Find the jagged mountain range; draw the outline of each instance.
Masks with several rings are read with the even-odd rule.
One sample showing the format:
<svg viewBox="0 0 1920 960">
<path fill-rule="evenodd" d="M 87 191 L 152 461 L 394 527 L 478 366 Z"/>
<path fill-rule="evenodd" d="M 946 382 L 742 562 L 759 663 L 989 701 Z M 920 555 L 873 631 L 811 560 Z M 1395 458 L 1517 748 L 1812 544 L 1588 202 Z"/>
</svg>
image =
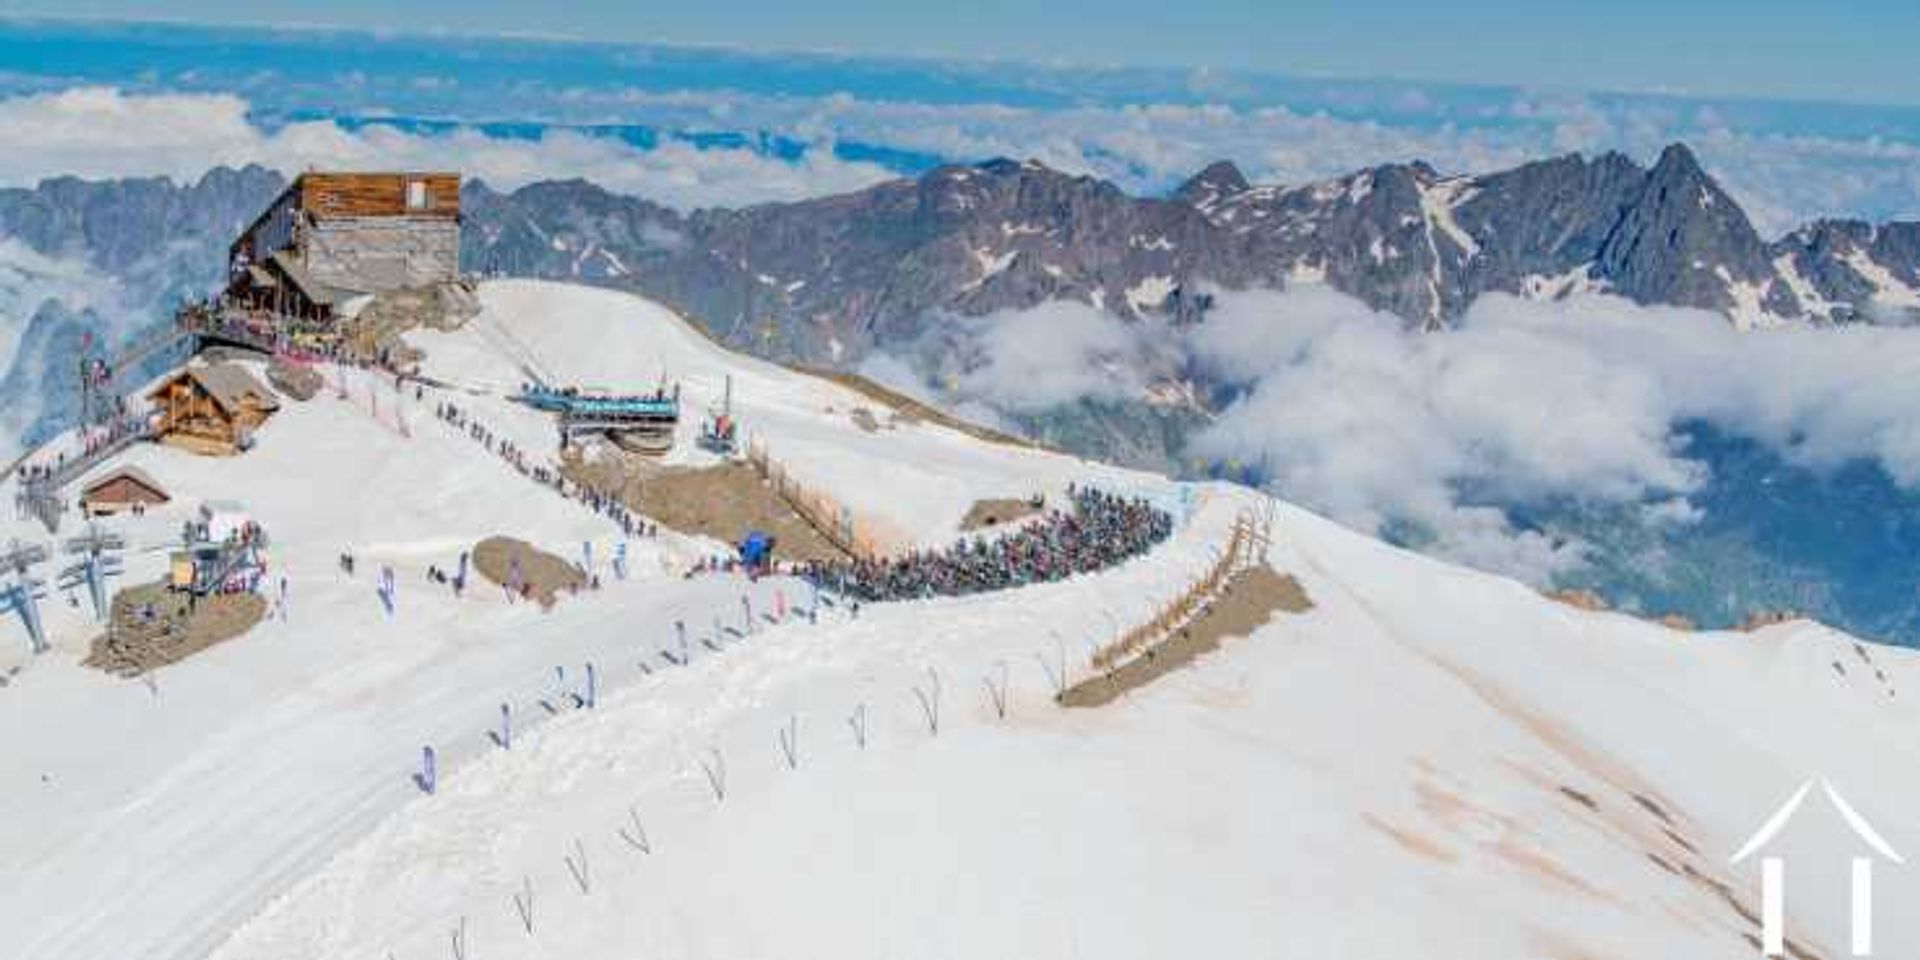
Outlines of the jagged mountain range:
<svg viewBox="0 0 1920 960">
<path fill-rule="evenodd" d="M 1186 321 L 1203 316 L 1211 290 L 1323 282 L 1420 327 L 1452 323 L 1482 293 L 1498 291 L 1542 299 L 1601 289 L 1636 301 L 1717 310 L 1742 327 L 1794 322 L 1835 323 L 1920 316 L 1920 223 L 1819 222 L 1767 241 L 1685 146 L 1675 144 L 1648 169 L 1619 154 L 1557 157 L 1490 174 L 1448 177 L 1421 163 L 1383 165 L 1325 181 L 1289 187 L 1251 184 L 1231 163 L 1214 163 L 1165 198 L 1135 198 L 1106 182 L 1011 160 L 947 167 L 846 195 L 745 209 L 682 213 L 576 182 L 537 184 L 505 195 L 472 183 L 466 195 L 468 262 L 476 268 L 641 288 L 699 318 L 725 340 L 784 357 L 834 364 L 918 335 L 942 314 L 975 315 L 1058 299 L 1081 299 L 1127 319 L 1158 311 Z"/>
<path fill-rule="evenodd" d="M 1641 302 L 1718 310 L 1739 326 L 1920 319 L 1920 223 L 1815 222 L 1773 241 L 1764 238 L 1685 146 L 1675 144 L 1647 168 L 1618 153 L 1562 156 L 1488 174 L 1449 177 L 1420 162 L 1382 165 L 1325 181 L 1289 186 L 1253 184 L 1230 162 L 1213 163 L 1166 197 L 1136 197 L 1105 181 L 1011 160 L 949 166 L 842 195 L 739 209 L 680 211 L 578 180 L 538 182 L 507 193 L 473 181 L 464 187 L 463 259 L 468 270 L 574 280 L 637 289 L 680 308 L 726 341 L 779 359 L 848 367 L 878 348 L 919 341 L 943 316 L 984 314 L 1064 299 L 1090 303 L 1126 321 L 1158 313 L 1184 323 L 1203 319 L 1216 290 L 1321 282 L 1421 327 L 1444 327 L 1487 291 L 1547 298 L 1600 289 Z M 154 178 L 93 182 L 61 177 L 28 189 L 0 190 L 0 233 L 48 257 L 80 260 L 113 279 L 156 320 L 170 301 L 218 283 L 226 242 L 286 181 L 274 170 L 216 168 L 192 184 Z M 15 303 L 13 323 L 112 325 L 91 309 L 42 311 L 39 303 Z M 10 331 L 13 343 L 47 342 L 46 329 Z M 40 383 L 38 371 L 14 371 L 9 383 Z M 34 350 L 17 352 L 15 365 L 42 362 Z"/>
</svg>

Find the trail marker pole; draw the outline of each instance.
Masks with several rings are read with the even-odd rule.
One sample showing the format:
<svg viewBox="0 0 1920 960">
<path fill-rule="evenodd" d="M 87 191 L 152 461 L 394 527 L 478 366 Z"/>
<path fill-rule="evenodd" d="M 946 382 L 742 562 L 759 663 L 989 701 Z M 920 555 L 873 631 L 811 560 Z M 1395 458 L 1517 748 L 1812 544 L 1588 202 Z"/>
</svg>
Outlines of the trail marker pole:
<svg viewBox="0 0 1920 960">
<path fill-rule="evenodd" d="M 631 830 L 626 827 L 619 828 L 617 832 L 626 843 L 643 853 L 650 854 L 651 848 L 650 841 L 637 813 L 637 808 L 629 806 L 629 822 Z"/>
<path fill-rule="evenodd" d="M 712 747 L 709 751 L 711 762 L 706 759 L 701 759 L 700 764 L 705 774 L 710 787 L 715 795 L 717 801 L 724 801 L 725 791 L 726 770 L 723 756 L 717 747 Z"/>
<path fill-rule="evenodd" d="M 940 708 L 940 683 L 937 671 L 929 666 L 928 673 L 931 682 L 927 688 L 916 685 L 911 689 L 920 705 L 931 735 L 937 737 L 939 732 Z"/>
<path fill-rule="evenodd" d="M 590 894 L 590 879 L 588 862 L 583 843 L 578 837 L 573 840 L 573 852 L 562 856 L 582 895 Z"/>
<path fill-rule="evenodd" d="M 781 749 L 790 770 L 797 769 L 797 714 L 790 714 L 788 722 L 778 733 L 778 738 Z"/>
<path fill-rule="evenodd" d="M 437 779 L 435 750 L 430 744 L 422 748 L 420 769 L 416 776 L 416 783 L 425 794 L 432 795 L 436 792 Z"/>
<path fill-rule="evenodd" d="M 854 734 L 858 749 L 864 750 L 867 742 L 866 707 L 864 703 L 860 703 L 849 717 L 847 722 Z"/>
<path fill-rule="evenodd" d="M 530 876 L 524 874 L 522 891 L 513 895 L 513 901 L 527 935 L 532 936 L 534 931 L 533 926 L 533 896 Z"/>
</svg>

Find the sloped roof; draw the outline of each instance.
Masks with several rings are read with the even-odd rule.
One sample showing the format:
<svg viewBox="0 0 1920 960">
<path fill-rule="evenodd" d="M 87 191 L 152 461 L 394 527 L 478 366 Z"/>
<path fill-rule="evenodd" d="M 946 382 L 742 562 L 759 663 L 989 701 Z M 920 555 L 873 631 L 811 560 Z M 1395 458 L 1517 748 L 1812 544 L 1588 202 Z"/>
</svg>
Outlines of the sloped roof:
<svg viewBox="0 0 1920 960">
<path fill-rule="evenodd" d="M 331 306 L 351 296 L 352 292 L 339 289 L 314 280 L 297 259 L 289 255 L 288 250 L 274 252 L 269 258 L 271 263 L 309 300 L 317 305 Z"/>
<path fill-rule="evenodd" d="M 190 364 L 180 375 L 192 379 L 224 410 L 230 413 L 238 412 L 248 396 L 252 396 L 257 404 L 268 411 L 279 409 L 278 398 L 244 367 L 230 363 Z M 165 390 L 164 384 L 149 396 L 156 396 Z"/>
<path fill-rule="evenodd" d="M 118 480 L 125 479 L 149 490 L 163 502 L 171 499 L 164 488 L 146 472 L 134 466 L 121 466 L 84 485 L 81 492 L 83 498 L 89 497 L 102 488 Z"/>
</svg>

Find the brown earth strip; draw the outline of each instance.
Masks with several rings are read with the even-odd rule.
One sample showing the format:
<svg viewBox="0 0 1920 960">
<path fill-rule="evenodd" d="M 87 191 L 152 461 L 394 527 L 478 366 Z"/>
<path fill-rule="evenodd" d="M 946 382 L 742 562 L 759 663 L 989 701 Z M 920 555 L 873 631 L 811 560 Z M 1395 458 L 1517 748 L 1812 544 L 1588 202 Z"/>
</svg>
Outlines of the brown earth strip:
<svg viewBox="0 0 1920 960">
<path fill-rule="evenodd" d="M 252 593 L 214 595 L 190 604 L 187 593 L 168 589 L 163 581 L 124 588 L 115 594 L 111 607 L 110 632 L 94 639 L 84 664 L 121 676 L 135 676 L 182 660 L 201 651 L 244 634 L 264 618 L 268 602 Z M 151 618 L 143 615 L 151 604 Z"/>
<path fill-rule="evenodd" d="M 1028 449 L 1049 449 L 1040 444 L 961 419 L 855 373 L 818 368 L 795 366 L 796 370 L 843 386 L 895 411 L 903 422 L 928 421 L 986 442 Z"/>
<path fill-rule="evenodd" d="M 1064 691 L 1057 700 L 1065 707 L 1099 707 L 1186 665 L 1203 655 L 1219 649 L 1225 639 L 1248 636 L 1279 612 L 1298 613 L 1311 609 L 1313 603 L 1297 580 L 1262 564 L 1234 575 L 1220 593 L 1186 626 L 1111 672 L 1082 681 Z"/>
<path fill-rule="evenodd" d="M 495 536 L 482 541 L 474 548 L 472 559 L 474 567 L 482 576 L 495 584 L 505 586 L 511 579 L 516 559 L 524 593 L 537 601 L 544 608 L 551 607 L 562 591 L 573 592 L 587 585 L 586 577 L 579 568 L 552 554 L 542 551 L 523 541 L 503 536 Z"/>
<path fill-rule="evenodd" d="M 604 456 L 592 462 L 569 464 L 561 469 L 569 479 L 615 497 L 633 512 L 681 533 L 709 536 L 727 543 L 738 543 L 751 531 L 758 530 L 775 536 L 775 558 L 785 561 L 844 560 L 847 554 L 797 513 L 748 464 L 731 462 L 703 468 L 668 467 L 636 457 Z"/>
<path fill-rule="evenodd" d="M 1044 503 L 1038 503 L 1026 498 L 996 498 L 980 500 L 973 504 L 961 522 L 961 530 L 968 531 L 987 529 L 1013 522 L 1044 511 Z"/>
</svg>

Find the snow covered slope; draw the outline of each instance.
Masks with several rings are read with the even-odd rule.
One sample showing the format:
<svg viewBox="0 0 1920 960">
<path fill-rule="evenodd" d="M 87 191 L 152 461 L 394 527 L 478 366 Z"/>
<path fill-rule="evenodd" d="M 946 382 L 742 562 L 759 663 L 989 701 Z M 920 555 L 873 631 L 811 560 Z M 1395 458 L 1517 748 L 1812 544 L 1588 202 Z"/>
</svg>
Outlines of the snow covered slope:
<svg viewBox="0 0 1920 960">
<path fill-rule="evenodd" d="M 417 570 L 492 532 L 514 533 L 566 554 L 592 536 L 602 557 L 616 534 L 608 523 L 526 482 L 415 406 L 403 437 L 389 389 L 362 383 L 282 410 L 247 457 L 217 462 L 143 449 L 134 458 L 187 500 L 239 495 L 267 525 L 292 583 L 291 617 L 162 672 L 157 693 L 74 666 L 86 629 L 75 612 L 60 613 L 58 653 L 34 662 L 0 694 L 0 957 L 447 958 L 458 930 L 468 957 L 1171 956 L 1754 957 L 1757 867 L 1727 858 L 1802 781 L 1827 776 L 1899 851 L 1920 852 L 1920 670 L 1913 657 L 1801 622 L 1749 634 L 1691 634 L 1547 601 L 1520 585 L 1400 552 L 1296 509 L 1281 509 L 1273 564 L 1297 576 L 1315 603 L 1106 708 L 1072 712 L 1052 706 L 1046 663 L 1082 673 L 1087 644 L 1139 619 L 1203 570 L 1254 493 L 1222 484 L 1185 487 L 915 424 L 869 434 L 846 415 L 855 397 L 840 388 L 723 353 L 656 306 L 616 294 L 518 282 L 483 287 L 486 316 L 471 330 L 418 338 L 458 402 L 536 451 L 551 445 L 546 422 L 499 399 L 526 360 L 583 382 L 682 381 L 696 411 L 730 371 L 746 425 L 800 475 L 891 521 L 904 540 L 943 541 L 970 502 L 1091 480 L 1190 505 L 1171 543 L 1102 575 L 1001 594 L 883 606 L 734 634 L 743 582 L 673 574 L 705 545 L 673 538 L 634 544 L 643 574 L 542 614 L 481 589 L 459 601 L 420 582 Z M 1790 936 L 1812 956 L 1846 955 L 1846 858 L 1864 852 L 1831 812 L 1810 804 L 1774 849 L 1791 863 Z M 530 719 L 561 697 L 551 668 L 591 659 L 612 689 L 595 711 L 562 708 L 504 753 L 484 737 L 502 700 Z M 1878 876 L 1880 955 L 1920 951 L 1914 871 L 1884 863 Z M 350 581 L 331 566 L 345 548 L 403 569 L 398 615 L 384 619 L 365 576 Z M 437 796 L 420 797 L 406 777 L 427 742 L 452 763 Z M 677 618 L 716 641 L 680 668 L 659 657 Z M 180 517 L 174 508 L 136 528 L 135 542 L 157 543 Z M 760 584 L 757 609 L 801 595 L 793 583 Z M 987 692 L 1003 676 L 1012 696 L 1002 719 Z M 531 888 L 531 935 L 513 899 Z M 938 683 L 938 735 L 922 710 Z"/>
</svg>

